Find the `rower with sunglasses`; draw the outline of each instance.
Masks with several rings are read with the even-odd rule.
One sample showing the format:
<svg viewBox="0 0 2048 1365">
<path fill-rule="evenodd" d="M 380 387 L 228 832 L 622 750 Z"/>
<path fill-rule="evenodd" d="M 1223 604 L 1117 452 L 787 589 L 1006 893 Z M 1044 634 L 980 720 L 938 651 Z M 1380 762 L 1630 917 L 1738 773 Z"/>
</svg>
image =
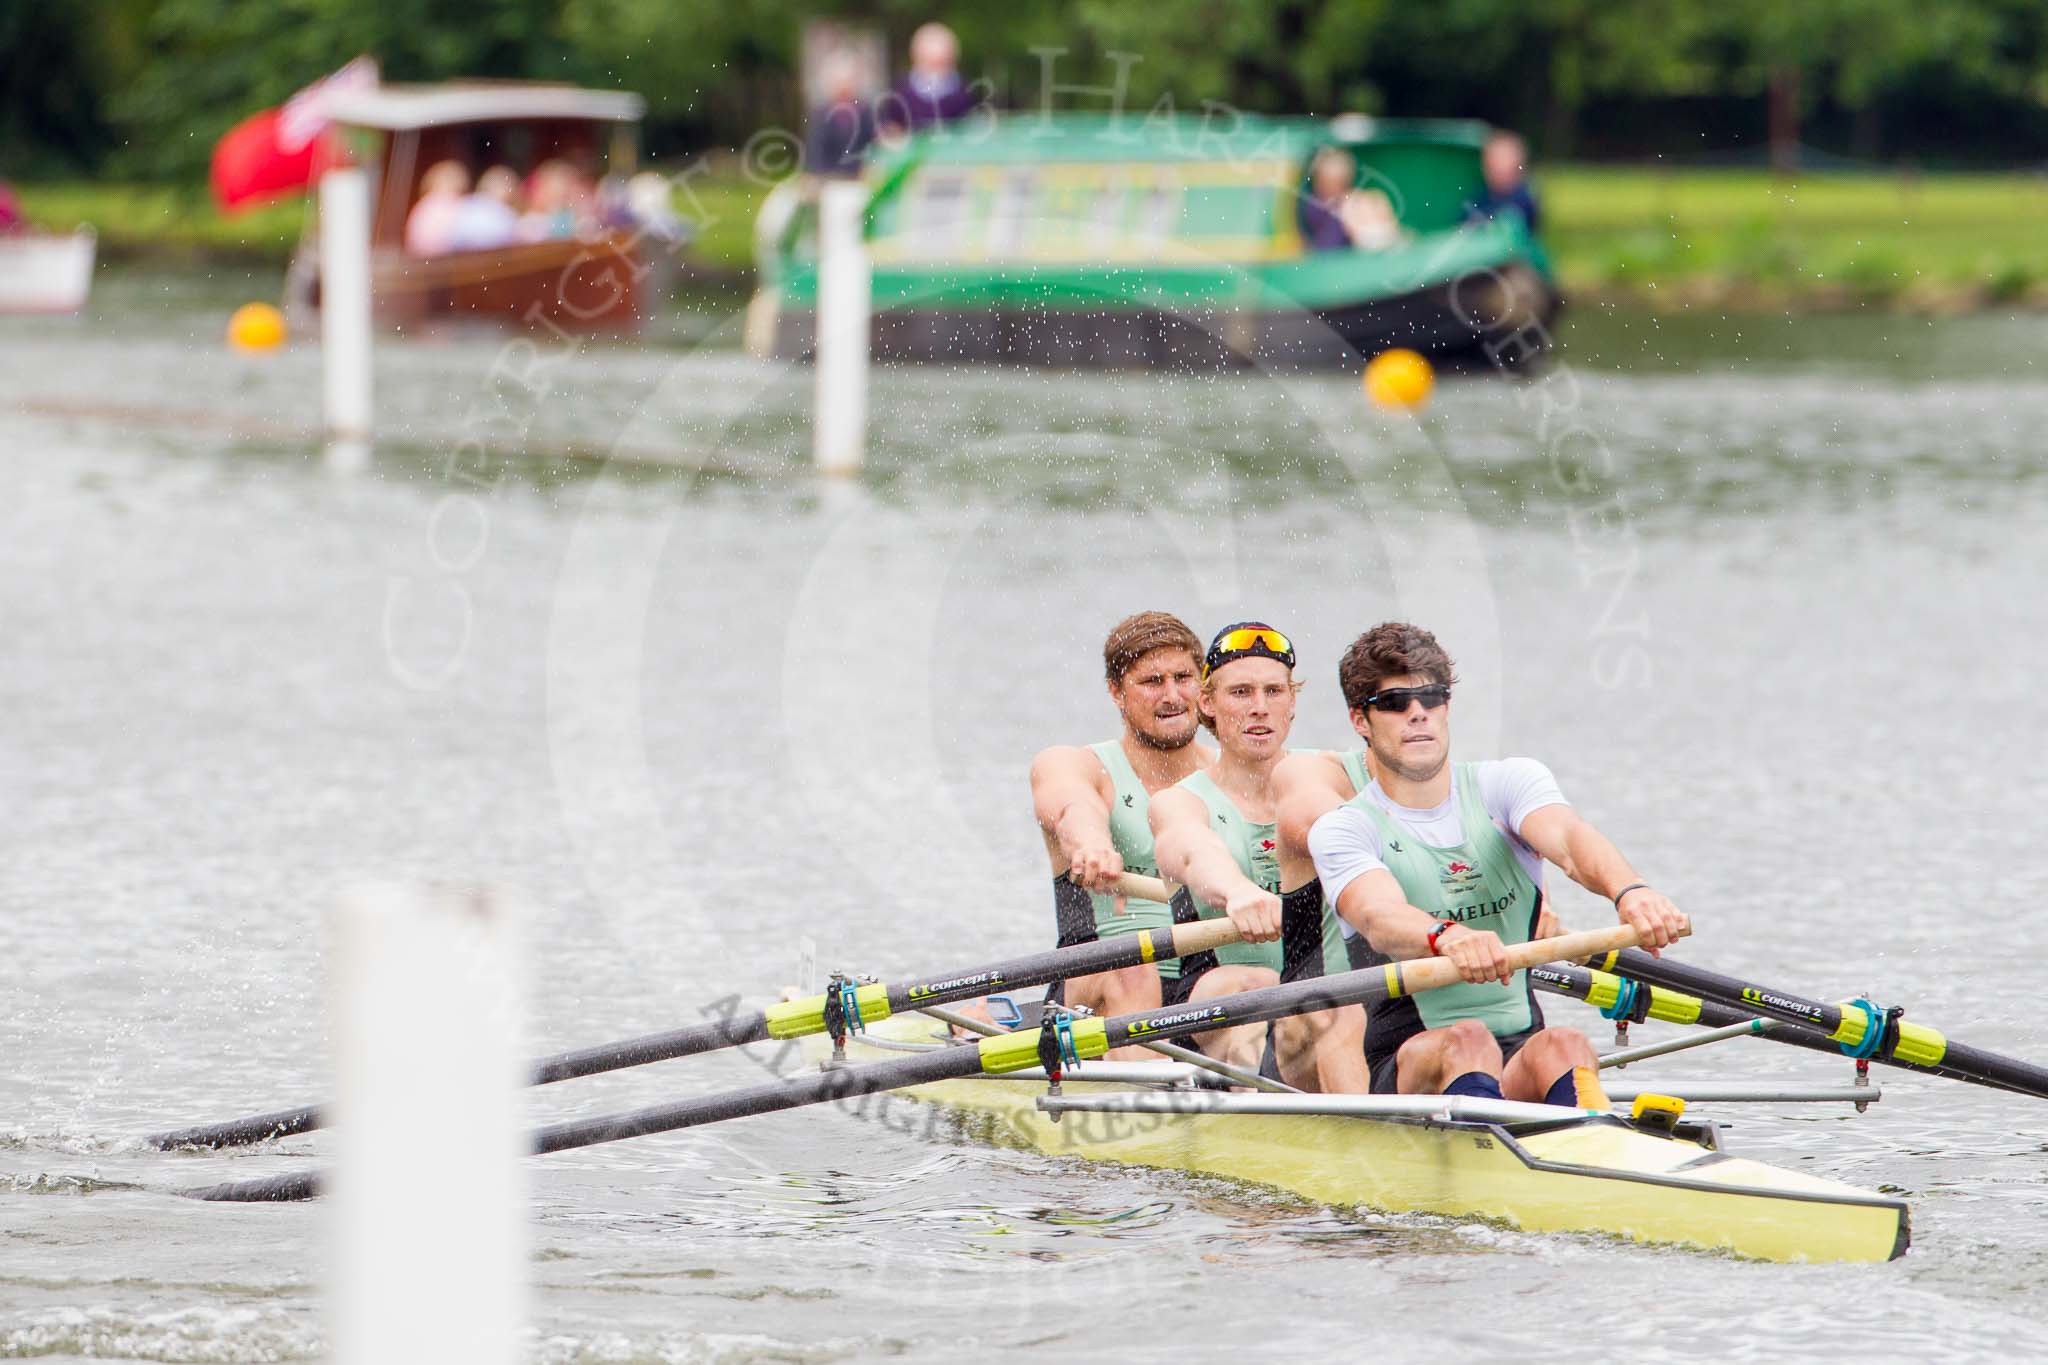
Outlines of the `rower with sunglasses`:
<svg viewBox="0 0 2048 1365">
<path fill-rule="evenodd" d="M 1340 661 L 1340 685 L 1372 756 L 1375 780 L 1341 805 L 1321 793 L 1324 810 L 1306 825 L 1306 846 L 1358 964 L 1441 954 L 1457 964 L 1462 984 L 1378 1004 L 1368 1010 L 1364 1046 L 1374 1092 L 1467 1094 L 1604 1108 L 1597 1082 L 1597 1055 L 1582 1032 L 1546 1026 L 1525 973 L 1509 971 L 1504 947 L 1554 932 L 1540 893 L 1544 860 L 1615 905 L 1620 920 L 1636 928 L 1653 954 L 1686 931 L 1686 918 L 1670 900 L 1647 884 L 1609 840 L 1568 806 L 1547 766 L 1527 758 L 1452 764 L 1449 757 L 1453 662 L 1430 632 L 1406 623 L 1387 623 L 1358 638 Z M 1289 807 L 1282 836 L 1300 836 L 1308 810 Z"/>
<path fill-rule="evenodd" d="M 1217 762 L 1152 797 L 1150 821 L 1161 876 L 1181 886 L 1171 903 L 1176 921 L 1228 916 L 1238 927 L 1243 941 L 1181 959 L 1179 977 L 1166 983 L 1166 1004 L 1195 1002 L 1280 982 L 1282 905 L 1271 773 L 1285 755 L 1300 685 L 1294 681 L 1295 651 L 1287 636 L 1261 622 L 1242 622 L 1220 630 L 1206 651 L 1197 705 L 1200 722 L 1219 742 Z M 1245 1068 L 1258 1066 L 1268 1027 L 1261 1022 L 1198 1035 L 1194 1042 L 1206 1053 Z"/>
</svg>

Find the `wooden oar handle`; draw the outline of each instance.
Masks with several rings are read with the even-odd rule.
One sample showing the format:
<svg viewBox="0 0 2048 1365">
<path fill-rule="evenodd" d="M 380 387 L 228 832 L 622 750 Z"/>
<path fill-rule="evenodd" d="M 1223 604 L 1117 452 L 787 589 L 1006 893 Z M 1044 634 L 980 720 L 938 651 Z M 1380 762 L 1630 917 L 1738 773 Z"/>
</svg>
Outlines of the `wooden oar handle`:
<svg viewBox="0 0 2048 1365">
<path fill-rule="evenodd" d="M 1593 956 L 1638 945 L 1638 932 L 1632 925 L 1617 925 L 1606 928 L 1579 932 L 1507 946 L 1506 953 L 1511 969 L 1520 970 L 1555 961 L 1582 961 Z M 1407 960 L 1398 964 L 1403 994 L 1411 994 L 1454 984 L 1462 979 L 1456 965 L 1445 957 Z"/>
<path fill-rule="evenodd" d="M 1161 878 L 1126 872 L 1118 877 L 1117 892 L 1127 897 L 1165 903 L 1171 899 L 1173 889 Z"/>
<path fill-rule="evenodd" d="M 1181 957 L 1240 942 L 1240 934 L 1235 924 L 1225 916 L 1173 925 L 1173 940 L 1177 955 Z"/>
</svg>

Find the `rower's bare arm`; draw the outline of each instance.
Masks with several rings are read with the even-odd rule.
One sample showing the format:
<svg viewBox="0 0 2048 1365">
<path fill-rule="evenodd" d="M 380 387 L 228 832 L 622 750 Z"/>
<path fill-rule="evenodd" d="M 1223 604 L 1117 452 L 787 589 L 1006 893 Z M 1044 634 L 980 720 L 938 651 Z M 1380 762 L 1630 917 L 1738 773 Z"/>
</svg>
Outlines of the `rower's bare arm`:
<svg viewBox="0 0 2048 1365">
<path fill-rule="evenodd" d="M 1298 751 L 1287 756 L 1273 770 L 1272 791 L 1275 804 L 1282 888 L 1296 889 L 1316 875 L 1308 844 L 1308 831 L 1321 816 L 1345 802 L 1349 784 L 1339 761 L 1317 751 Z"/>
<path fill-rule="evenodd" d="M 1382 868 L 1362 873 L 1345 886 L 1336 903 L 1337 913 L 1356 931 L 1364 935 L 1374 950 L 1399 961 L 1431 955 L 1427 938 L 1437 921 L 1407 901 L 1398 881 L 1389 870 Z"/>
<path fill-rule="evenodd" d="M 1160 872 L 1167 881 L 1184 885 L 1199 904 L 1220 908 L 1236 925 L 1243 940 L 1255 942 L 1277 940 L 1281 927 L 1281 899 L 1248 878 L 1210 826 L 1208 806 L 1198 797 L 1184 789 L 1174 788 L 1155 793 L 1150 804 L 1150 820 Z"/>
<path fill-rule="evenodd" d="M 1430 935 L 1437 930 L 1440 921 L 1408 902 L 1394 873 L 1382 867 L 1361 873 L 1346 883 L 1337 900 L 1337 913 L 1381 953 L 1400 961 L 1431 956 Z M 1512 975 L 1503 941 L 1494 933 L 1454 923 L 1438 937 L 1434 952 L 1452 961 L 1466 982 L 1509 981 Z"/>
<path fill-rule="evenodd" d="M 1221 841 L 1208 826 L 1207 807 L 1196 795 L 1183 789 L 1171 788 L 1155 793 L 1150 804 L 1149 818 L 1160 875 L 1167 881 L 1187 886 L 1203 903 L 1215 903 L 1213 877 L 1214 868 L 1202 866 L 1217 857 L 1234 864 Z"/>
<path fill-rule="evenodd" d="M 1056 746 L 1040 752 L 1031 764 L 1030 779 L 1035 813 L 1057 872 L 1065 872 L 1074 882 L 1096 892 L 1112 893 L 1116 879 L 1126 870 L 1111 838 L 1109 802 L 1111 795 L 1102 762 L 1088 749 L 1076 746 Z"/>
<path fill-rule="evenodd" d="M 1619 920 L 1636 928 L 1642 937 L 1642 946 L 1655 953 L 1689 931 L 1688 919 L 1668 897 L 1647 884 L 1612 842 L 1568 805 L 1556 804 L 1536 809 L 1525 818 L 1518 834 L 1535 851 L 1561 868 L 1574 882 L 1611 901 L 1620 893 L 1616 908 Z"/>
</svg>

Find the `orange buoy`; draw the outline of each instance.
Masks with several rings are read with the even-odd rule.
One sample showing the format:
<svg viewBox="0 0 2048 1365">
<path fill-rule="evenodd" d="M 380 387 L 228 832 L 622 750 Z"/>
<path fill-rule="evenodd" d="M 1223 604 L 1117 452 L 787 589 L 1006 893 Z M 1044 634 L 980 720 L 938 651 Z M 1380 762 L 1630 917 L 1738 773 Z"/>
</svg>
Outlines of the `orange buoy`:
<svg viewBox="0 0 2048 1365">
<path fill-rule="evenodd" d="M 1426 401 L 1433 389 L 1434 371 L 1428 360 L 1412 349 L 1396 348 L 1379 353 L 1367 364 L 1362 383 L 1368 398 L 1377 405 L 1386 408 L 1407 410 L 1417 407 Z"/>
<path fill-rule="evenodd" d="M 285 319 L 279 309 L 269 303 L 249 302 L 236 309 L 228 322 L 227 341 L 236 351 L 259 352 L 273 350 L 283 343 L 287 335 Z"/>
</svg>

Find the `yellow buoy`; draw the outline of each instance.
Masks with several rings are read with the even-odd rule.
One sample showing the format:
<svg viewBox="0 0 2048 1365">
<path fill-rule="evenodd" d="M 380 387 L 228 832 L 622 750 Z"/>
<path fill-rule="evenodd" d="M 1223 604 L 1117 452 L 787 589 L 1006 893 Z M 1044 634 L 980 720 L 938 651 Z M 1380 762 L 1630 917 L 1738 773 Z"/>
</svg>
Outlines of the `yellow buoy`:
<svg viewBox="0 0 2048 1365">
<path fill-rule="evenodd" d="M 251 352 L 266 351 L 276 348 L 286 339 L 287 330 L 284 317 L 279 309 L 267 303 L 249 302 L 236 309 L 228 322 L 227 341 L 234 349 Z"/>
<path fill-rule="evenodd" d="M 1385 408 L 1412 409 L 1426 401 L 1433 387 L 1434 373 L 1429 361 L 1412 349 L 1396 348 L 1379 353 L 1367 364 L 1363 379 L 1365 392 L 1372 402 Z"/>
</svg>

